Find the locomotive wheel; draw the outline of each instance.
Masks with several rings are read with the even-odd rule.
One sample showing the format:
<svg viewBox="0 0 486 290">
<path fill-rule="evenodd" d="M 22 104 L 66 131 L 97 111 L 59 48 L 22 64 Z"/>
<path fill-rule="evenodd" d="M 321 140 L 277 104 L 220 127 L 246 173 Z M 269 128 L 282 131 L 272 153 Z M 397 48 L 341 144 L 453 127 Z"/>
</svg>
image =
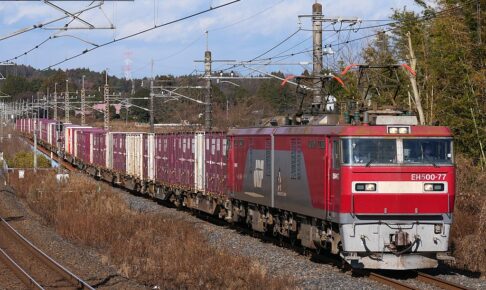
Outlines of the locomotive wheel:
<svg viewBox="0 0 486 290">
<path fill-rule="evenodd" d="M 290 244 L 293 248 L 294 247 L 296 246 L 298 241 L 297 236 L 297 234 L 292 232 L 289 233 L 289 238 Z"/>
</svg>

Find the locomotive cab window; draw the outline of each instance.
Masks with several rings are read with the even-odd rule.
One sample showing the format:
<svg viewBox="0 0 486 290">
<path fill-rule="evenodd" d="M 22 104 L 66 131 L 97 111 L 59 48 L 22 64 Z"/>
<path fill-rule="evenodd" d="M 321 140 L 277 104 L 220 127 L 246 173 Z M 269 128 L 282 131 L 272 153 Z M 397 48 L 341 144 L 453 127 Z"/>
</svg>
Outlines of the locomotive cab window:
<svg viewBox="0 0 486 290">
<path fill-rule="evenodd" d="M 428 164 L 433 163 L 450 164 L 453 162 L 452 149 L 452 140 L 448 139 L 442 139 L 422 138 L 420 139 L 403 139 L 403 149 L 404 163 L 413 164 Z"/>
<path fill-rule="evenodd" d="M 351 138 L 349 139 L 343 139 L 343 163 L 350 164 L 364 165 L 368 166 L 372 164 L 397 164 L 397 139 L 368 138 Z"/>
</svg>

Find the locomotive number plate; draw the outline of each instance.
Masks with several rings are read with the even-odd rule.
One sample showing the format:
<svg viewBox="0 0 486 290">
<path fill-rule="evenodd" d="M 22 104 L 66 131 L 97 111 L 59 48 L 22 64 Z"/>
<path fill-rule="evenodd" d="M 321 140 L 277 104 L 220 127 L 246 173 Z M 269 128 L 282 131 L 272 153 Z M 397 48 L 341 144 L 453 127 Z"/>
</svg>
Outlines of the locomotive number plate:
<svg viewBox="0 0 486 290">
<path fill-rule="evenodd" d="M 411 174 L 411 180 L 414 181 L 444 181 L 446 178 L 446 174 L 440 174 L 422 173 L 418 173 L 416 174 Z"/>
</svg>

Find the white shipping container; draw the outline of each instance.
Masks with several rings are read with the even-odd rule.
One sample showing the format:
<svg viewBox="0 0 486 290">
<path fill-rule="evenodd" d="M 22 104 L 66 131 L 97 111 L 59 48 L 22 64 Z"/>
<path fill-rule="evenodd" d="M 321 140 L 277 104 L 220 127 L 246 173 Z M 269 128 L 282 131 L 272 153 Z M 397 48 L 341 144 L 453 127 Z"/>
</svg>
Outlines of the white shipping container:
<svg viewBox="0 0 486 290">
<path fill-rule="evenodd" d="M 52 124 L 54 123 L 48 123 L 47 128 L 47 143 L 52 145 L 53 144 L 51 136 L 52 136 Z"/>
<path fill-rule="evenodd" d="M 105 161 L 106 159 L 106 168 L 109 169 L 113 169 L 113 134 L 112 132 L 108 132 L 106 135 L 106 150 L 105 152 L 106 156 Z"/>
<path fill-rule="evenodd" d="M 127 133 L 125 143 L 126 141 L 126 173 L 129 175 L 135 176 L 143 179 L 143 133 Z"/>
<path fill-rule="evenodd" d="M 205 135 L 203 132 L 195 133 L 195 140 L 194 161 L 195 159 L 194 166 L 194 185 L 196 191 L 205 192 Z"/>
<path fill-rule="evenodd" d="M 93 132 L 91 132 L 89 136 L 89 141 L 90 145 L 89 160 L 90 164 L 91 164 L 95 163 L 93 161 L 93 153 L 94 143 L 94 139 Z"/>
<path fill-rule="evenodd" d="M 155 134 L 151 133 L 152 134 L 147 134 L 147 149 L 148 153 L 147 164 L 147 174 L 146 178 L 150 180 L 155 180 Z"/>
<path fill-rule="evenodd" d="M 65 127 L 65 148 L 66 152 L 72 155 L 78 154 L 75 152 L 75 148 L 77 148 L 77 141 L 76 130 L 82 129 L 93 128 L 89 126 L 81 126 L 69 124 L 70 125 Z"/>
</svg>

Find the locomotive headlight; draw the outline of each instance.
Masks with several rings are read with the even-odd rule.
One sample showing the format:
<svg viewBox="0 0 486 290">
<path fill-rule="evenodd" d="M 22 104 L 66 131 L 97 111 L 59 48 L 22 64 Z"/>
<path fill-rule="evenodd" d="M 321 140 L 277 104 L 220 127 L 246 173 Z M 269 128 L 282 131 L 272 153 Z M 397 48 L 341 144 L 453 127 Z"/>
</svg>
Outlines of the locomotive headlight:
<svg viewBox="0 0 486 290">
<path fill-rule="evenodd" d="M 408 134 L 409 132 L 409 128 L 407 127 L 401 127 L 398 129 L 398 133 L 401 134 Z"/>
<path fill-rule="evenodd" d="M 376 191 L 376 184 L 374 183 L 356 183 L 355 186 L 355 190 L 358 191 Z"/>
<path fill-rule="evenodd" d="M 388 133 L 391 134 L 406 134 L 410 133 L 410 127 L 388 127 Z"/>
<path fill-rule="evenodd" d="M 435 224 L 434 227 L 434 233 L 436 234 L 440 234 L 442 231 L 442 224 Z"/>
<path fill-rule="evenodd" d="M 367 185 L 366 183 L 365 190 L 368 191 L 375 191 L 376 189 L 376 184 L 372 183 L 368 183 Z"/>
<path fill-rule="evenodd" d="M 444 185 L 443 183 L 425 183 L 424 186 L 424 191 L 444 191 L 445 186 Z"/>
</svg>

